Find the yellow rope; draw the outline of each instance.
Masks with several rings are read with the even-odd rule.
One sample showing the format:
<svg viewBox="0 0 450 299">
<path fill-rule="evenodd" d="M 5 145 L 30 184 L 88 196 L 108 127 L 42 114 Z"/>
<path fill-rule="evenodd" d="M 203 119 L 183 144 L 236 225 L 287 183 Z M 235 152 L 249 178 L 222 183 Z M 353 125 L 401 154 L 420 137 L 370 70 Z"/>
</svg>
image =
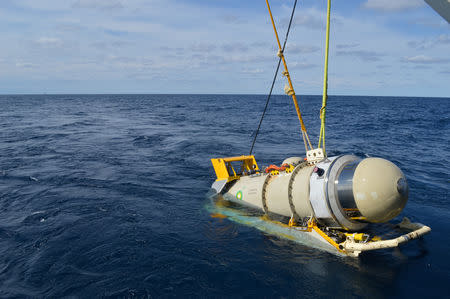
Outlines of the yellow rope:
<svg viewBox="0 0 450 299">
<path fill-rule="evenodd" d="M 290 94 L 292 97 L 297 114 L 301 127 L 303 140 L 304 140 L 306 151 L 308 151 L 308 145 L 310 149 L 313 149 L 312 145 L 309 139 L 307 132 L 299 107 L 296 95 L 295 94 L 292 82 L 288 70 L 286 61 L 284 56 L 282 47 L 279 38 L 273 17 L 270 6 L 268 0 L 266 0 L 267 5 L 271 20 L 275 34 L 279 49 L 279 54 L 284 66 L 285 71 L 284 74 L 286 77 L 288 81 L 290 90 L 292 90 L 292 94 Z"/>
<path fill-rule="evenodd" d="M 327 16 L 326 39 L 325 62 L 324 71 L 323 94 L 322 103 L 322 107 L 320 110 L 320 114 L 321 124 L 319 140 L 318 145 L 318 149 L 322 146 L 324 154 L 326 155 L 325 146 L 325 123 L 326 113 L 327 99 L 328 77 L 328 64 L 329 46 L 330 24 L 330 20 L 331 0 L 328 0 L 327 11 Z"/>
</svg>

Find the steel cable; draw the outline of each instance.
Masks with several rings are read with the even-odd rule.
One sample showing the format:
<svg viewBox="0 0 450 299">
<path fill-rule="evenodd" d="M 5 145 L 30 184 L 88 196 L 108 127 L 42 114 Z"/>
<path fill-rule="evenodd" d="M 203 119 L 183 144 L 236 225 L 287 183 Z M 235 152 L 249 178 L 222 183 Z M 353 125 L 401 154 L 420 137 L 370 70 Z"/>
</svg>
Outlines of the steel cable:
<svg viewBox="0 0 450 299">
<path fill-rule="evenodd" d="M 260 119 L 258 127 L 254 134 L 254 136 L 249 155 L 251 155 L 253 151 L 255 143 L 261 127 L 262 122 L 264 117 L 271 97 L 274 85 L 276 81 L 276 80 L 282 59 L 280 55 L 277 66 L 271 86 L 270 91 L 268 95 L 264 109 Z M 294 14 L 296 8 L 297 0 L 295 0 L 290 19 L 285 38 L 282 49 L 282 53 L 284 53 L 285 48 L 292 23 Z"/>
</svg>

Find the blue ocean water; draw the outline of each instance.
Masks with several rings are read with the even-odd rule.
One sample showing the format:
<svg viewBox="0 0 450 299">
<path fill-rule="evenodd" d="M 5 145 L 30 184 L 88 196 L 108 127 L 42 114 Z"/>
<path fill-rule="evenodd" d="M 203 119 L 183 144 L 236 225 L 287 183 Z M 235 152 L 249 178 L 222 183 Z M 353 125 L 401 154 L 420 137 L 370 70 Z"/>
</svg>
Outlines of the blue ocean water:
<svg viewBox="0 0 450 299">
<path fill-rule="evenodd" d="M 343 258 L 295 243 L 225 219 L 212 217 L 205 207 L 211 203 L 206 194 L 215 178 L 209 158 L 247 154 L 266 98 L 262 95 L 19 95 L 0 98 L 0 297 L 54 297 L 71 296 L 84 298 L 101 296 L 122 297 L 355 297 L 449 297 L 450 291 L 449 218 L 450 98 L 357 97 L 330 96 L 327 115 L 327 150 L 329 155 L 353 153 L 358 155 L 383 157 L 396 163 L 406 174 L 410 187 L 410 199 L 402 215 L 431 226 L 433 231 L 423 239 L 410 242 L 399 249 L 365 253 L 359 259 Z M 286 96 L 274 96 L 253 153 L 260 165 L 279 164 L 285 157 L 305 154 L 292 101 Z M 300 96 L 300 103 L 310 136 L 316 142 L 319 129 L 320 96 Z"/>
</svg>

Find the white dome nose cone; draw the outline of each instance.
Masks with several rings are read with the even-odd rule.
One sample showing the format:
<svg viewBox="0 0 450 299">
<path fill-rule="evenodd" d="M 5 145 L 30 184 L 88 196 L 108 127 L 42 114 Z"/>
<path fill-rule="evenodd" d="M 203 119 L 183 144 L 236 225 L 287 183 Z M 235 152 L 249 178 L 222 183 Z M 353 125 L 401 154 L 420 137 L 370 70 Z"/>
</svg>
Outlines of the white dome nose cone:
<svg viewBox="0 0 450 299">
<path fill-rule="evenodd" d="M 360 162 L 355 171 L 353 179 L 353 193 L 357 207 L 362 215 L 370 222 L 386 222 L 397 216 L 403 209 L 408 199 L 408 187 L 406 179 L 401 170 L 393 163 L 384 159 L 378 158 L 366 158 Z"/>
</svg>

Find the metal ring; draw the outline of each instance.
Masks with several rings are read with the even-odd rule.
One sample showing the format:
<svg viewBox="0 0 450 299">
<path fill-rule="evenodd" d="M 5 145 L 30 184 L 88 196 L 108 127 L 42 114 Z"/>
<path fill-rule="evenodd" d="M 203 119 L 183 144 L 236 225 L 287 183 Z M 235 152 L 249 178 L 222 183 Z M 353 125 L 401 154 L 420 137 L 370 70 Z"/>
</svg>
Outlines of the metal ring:
<svg viewBox="0 0 450 299">
<path fill-rule="evenodd" d="M 262 194 L 261 192 L 262 198 L 261 197 L 262 202 L 262 206 L 265 213 L 266 214 L 268 214 L 268 209 L 266 201 L 266 189 L 268 184 L 272 177 L 270 174 L 267 174 L 264 182 L 262 188 Z"/>
<path fill-rule="evenodd" d="M 292 192 L 292 186 L 296 176 L 300 170 L 307 166 L 307 163 L 300 163 L 300 164 L 296 166 L 294 170 L 292 172 L 291 176 L 289 180 L 288 187 L 288 199 L 291 212 L 295 220 L 297 220 L 301 217 L 297 214 L 293 201 Z"/>
<path fill-rule="evenodd" d="M 333 217 L 342 227 L 348 230 L 360 230 L 368 224 L 359 222 L 352 221 L 348 219 L 339 201 L 339 198 L 337 193 L 336 180 L 344 167 L 349 163 L 354 162 L 359 160 L 359 158 L 353 155 L 344 155 L 334 160 L 327 175 L 326 180 L 326 199 L 330 208 L 331 208 Z"/>
<path fill-rule="evenodd" d="M 353 178 L 356 168 L 362 159 L 358 159 L 354 161 L 346 164 L 341 168 L 336 177 L 335 183 L 337 188 L 337 194 L 341 207 L 345 209 L 353 209 L 357 208 L 353 193 Z"/>
</svg>

